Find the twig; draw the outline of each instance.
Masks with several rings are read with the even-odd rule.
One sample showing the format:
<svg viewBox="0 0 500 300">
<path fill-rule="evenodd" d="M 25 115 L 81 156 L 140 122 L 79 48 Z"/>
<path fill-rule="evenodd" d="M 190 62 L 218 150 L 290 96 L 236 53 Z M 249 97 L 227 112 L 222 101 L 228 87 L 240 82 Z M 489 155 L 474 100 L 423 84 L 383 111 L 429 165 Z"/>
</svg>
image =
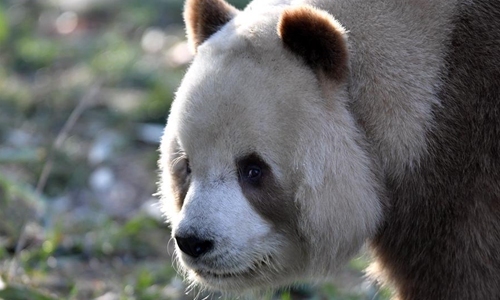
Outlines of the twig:
<svg viewBox="0 0 500 300">
<path fill-rule="evenodd" d="M 83 97 L 75 108 L 72 112 L 57 136 L 50 152 L 45 163 L 38 181 L 35 191 L 38 195 L 42 194 L 46 184 L 49 176 L 52 170 L 54 153 L 59 149 L 67 138 L 70 131 L 86 108 L 90 100 L 94 99 L 101 87 L 101 83 L 96 83 Z"/>
</svg>

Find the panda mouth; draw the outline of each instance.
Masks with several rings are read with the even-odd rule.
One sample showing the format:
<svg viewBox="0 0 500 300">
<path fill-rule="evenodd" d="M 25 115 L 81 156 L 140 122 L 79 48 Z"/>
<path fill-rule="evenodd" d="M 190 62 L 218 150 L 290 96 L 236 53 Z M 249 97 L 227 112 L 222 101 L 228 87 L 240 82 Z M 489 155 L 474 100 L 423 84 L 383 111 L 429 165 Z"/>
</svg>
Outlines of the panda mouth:
<svg viewBox="0 0 500 300">
<path fill-rule="evenodd" d="M 258 274 L 264 268 L 270 267 L 271 263 L 271 257 L 266 257 L 262 259 L 257 261 L 256 261 L 249 267 L 243 270 L 226 271 L 220 270 L 193 270 L 197 275 L 203 278 L 212 278 L 221 280 L 222 279 L 228 279 L 242 277 L 252 277 Z"/>
</svg>

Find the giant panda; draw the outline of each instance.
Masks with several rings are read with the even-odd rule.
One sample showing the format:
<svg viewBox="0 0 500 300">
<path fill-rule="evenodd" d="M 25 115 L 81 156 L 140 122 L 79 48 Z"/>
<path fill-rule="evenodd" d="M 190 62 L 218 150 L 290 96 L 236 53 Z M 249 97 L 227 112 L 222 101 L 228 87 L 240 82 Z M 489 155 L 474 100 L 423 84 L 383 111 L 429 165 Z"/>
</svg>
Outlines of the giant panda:
<svg viewBox="0 0 500 300">
<path fill-rule="evenodd" d="M 374 261 L 367 271 L 374 280 L 394 288 L 394 299 L 408 300 L 413 299 L 500 299 L 500 1 L 494 0 L 303 0 L 254 0 L 242 12 L 222 0 L 187 0 L 184 13 L 188 40 L 196 56 L 176 94 L 160 146 L 160 176 L 159 189 L 161 208 L 171 227 L 177 256 L 185 276 L 196 284 L 221 291 L 239 292 L 283 286 L 298 281 L 316 281 L 330 278 L 367 243 Z"/>
</svg>

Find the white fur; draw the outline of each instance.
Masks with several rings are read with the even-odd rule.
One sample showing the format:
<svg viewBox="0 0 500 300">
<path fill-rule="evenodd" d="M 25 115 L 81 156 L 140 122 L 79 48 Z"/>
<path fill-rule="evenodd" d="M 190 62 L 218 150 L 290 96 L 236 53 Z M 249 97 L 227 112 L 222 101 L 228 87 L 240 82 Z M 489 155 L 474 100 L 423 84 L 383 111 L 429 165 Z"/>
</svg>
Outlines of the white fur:
<svg viewBox="0 0 500 300">
<path fill-rule="evenodd" d="M 306 2 L 328 11 L 348 30 L 350 57 L 350 99 L 352 103 L 352 111 L 362 123 L 385 169 L 389 176 L 401 176 L 405 169 L 411 169 L 427 151 L 426 134 L 433 126 L 433 118 L 432 107 L 440 105 L 437 93 L 441 85 L 440 72 L 444 66 L 443 63 L 451 28 L 450 23 L 455 10 L 455 0 L 434 1 L 430 0 L 385 0 L 381 1 L 349 0 L 326 1 L 322 0 L 311 0 Z"/>
<path fill-rule="evenodd" d="M 208 184 L 193 182 L 193 186 L 190 190 L 179 216 L 180 222 L 171 227 L 174 233 L 183 236 L 196 232 L 198 236 L 213 240 L 216 245 L 213 251 L 199 259 L 194 259 L 184 254 L 180 254 L 181 261 L 192 270 L 197 271 L 209 271 L 220 274 L 244 272 L 251 268 L 253 263 L 267 257 L 274 249 L 278 241 L 274 240 L 270 244 L 267 239 L 271 232 L 271 228 L 250 206 L 239 190 L 237 184 L 233 180 L 232 184 L 220 185 L 216 183 Z M 197 278 L 194 272 L 191 274 Z M 213 284 L 211 281 L 206 283 Z"/>
</svg>

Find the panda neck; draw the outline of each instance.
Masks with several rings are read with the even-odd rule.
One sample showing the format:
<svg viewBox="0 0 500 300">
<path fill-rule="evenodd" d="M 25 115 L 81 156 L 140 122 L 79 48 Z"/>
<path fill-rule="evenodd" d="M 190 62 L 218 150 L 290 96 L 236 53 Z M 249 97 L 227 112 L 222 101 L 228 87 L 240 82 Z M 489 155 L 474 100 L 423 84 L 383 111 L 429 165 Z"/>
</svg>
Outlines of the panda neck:
<svg viewBox="0 0 500 300">
<path fill-rule="evenodd" d="M 454 9 L 453 1 L 402 1 L 409 3 L 402 4 L 401 0 L 377 1 L 371 5 L 365 1 L 338 0 L 340 1 L 311 1 L 316 5 L 330 12 L 346 28 L 348 36 L 350 78 L 349 83 L 349 95 L 352 112 L 364 128 L 368 138 L 374 146 L 385 171 L 390 175 L 399 176 L 404 170 L 417 165 L 427 149 L 426 133 L 433 125 L 432 107 L 441 105 L 436 95 L 440 85 L 440 73 L 444 67 L 444 60 L 446 53 L 448 30 L 442 30 L 450 27 Z"/>
</svg>

